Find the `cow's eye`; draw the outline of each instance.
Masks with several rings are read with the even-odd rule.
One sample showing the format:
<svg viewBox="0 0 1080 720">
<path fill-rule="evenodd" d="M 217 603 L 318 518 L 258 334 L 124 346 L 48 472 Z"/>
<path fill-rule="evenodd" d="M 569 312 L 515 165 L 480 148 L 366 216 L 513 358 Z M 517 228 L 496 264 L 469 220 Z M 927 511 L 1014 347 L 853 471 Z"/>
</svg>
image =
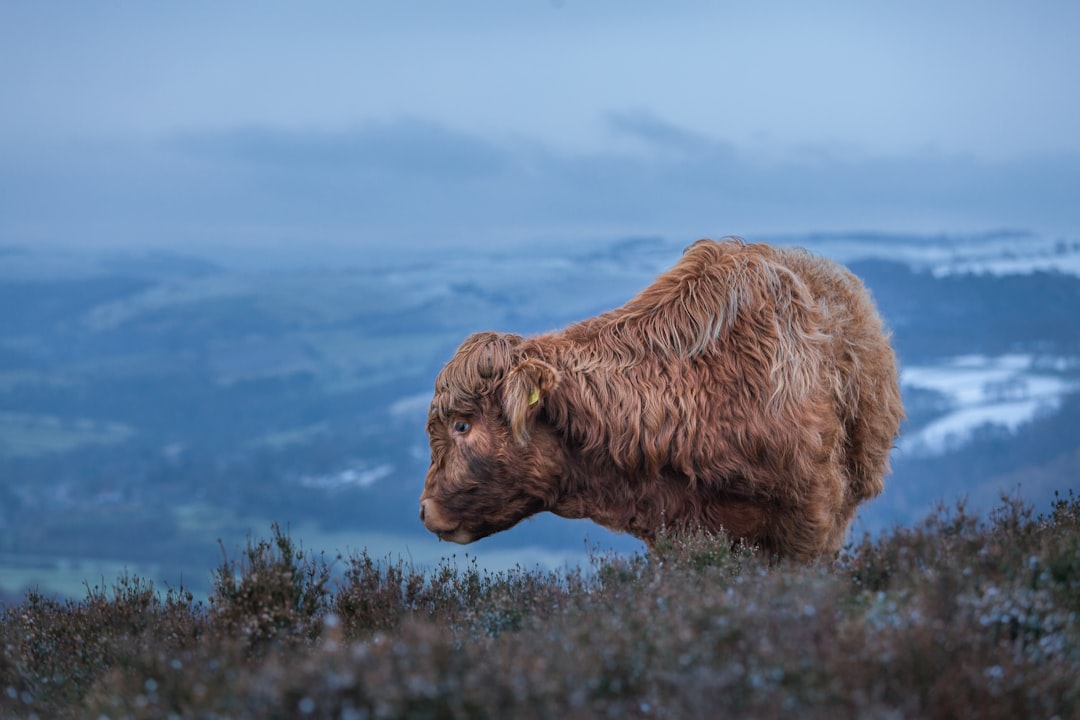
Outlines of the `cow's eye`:
<svg viewBox="0 0 1080 720">
<path fill-rule="evenodd" d="M 470 423 L 464 420 L 456 420 L 452 425 L 452 429 L 455 434 L 461 435 L 467 433 L 471 427 Z"/>
</svg>

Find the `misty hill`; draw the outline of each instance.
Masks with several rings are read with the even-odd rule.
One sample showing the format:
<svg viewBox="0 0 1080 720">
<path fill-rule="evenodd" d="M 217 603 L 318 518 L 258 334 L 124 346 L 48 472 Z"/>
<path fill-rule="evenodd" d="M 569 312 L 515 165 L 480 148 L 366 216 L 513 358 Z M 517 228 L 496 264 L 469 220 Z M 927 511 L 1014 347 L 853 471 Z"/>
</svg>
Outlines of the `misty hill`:
<svg viewBox="0 0 1080 720">
<path fill-rule="evenodd" d="M 674 262 L 686 243 L 639 237 L 605 244 L 546 246 L 505 254 L 449 247 L 414 256 L 345 251 L 336 257 L 264 256 L 244 261 L 171 255 L 7 248 L 0 257 L 0 524 L 0 562 L 7 589 L 96 571 L 102 563 L 133 564 L 154 576 L 172 580 L 181 571 L 197 588 L 219 554 L 217 537 L 229 544 L 274 520 L 309 529 L 305 540 L 434 558 L 443 553 L 414 517 L 428 456 L 423 424 L 434 376 L 464 336 L 479 329 L 539 332 L 618 306 Z M 1080 244 L 1022 234 L 1007 233 L 967 238 L 860 235 L 784 238 L 848 263 L 874 292 L 900 354 L 909 418 L 885 495 L 865 508 L 857 528 L 876 529 L 921 517 L 935 500 L 970 495 L 975 506 L 990 507 L 1004 489 L 1045 507 L 1053 488 L 1074 486 L 1080 459 L 1080 313 Z M 469 549 L 492 565 L 522 559 L 556 564 L 582 556 L 584 538 L 626 550 L 640 545 L 587 524 L 542 517 Z"/>
</svg>

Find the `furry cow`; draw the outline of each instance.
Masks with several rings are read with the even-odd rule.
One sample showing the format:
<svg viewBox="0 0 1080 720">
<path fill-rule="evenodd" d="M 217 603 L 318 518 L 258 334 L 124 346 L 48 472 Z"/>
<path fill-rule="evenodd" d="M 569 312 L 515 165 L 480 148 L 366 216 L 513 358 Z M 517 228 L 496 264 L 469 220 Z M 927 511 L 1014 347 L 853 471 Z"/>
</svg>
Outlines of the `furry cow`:
<svg viewBox="0 0 1080 720">
<path fill-rule="evenodd" d="M 660 531 L 723 530 L 775 556 L 806 560 L 835 555 L 859 503 L 881 492 L 891 449 L 903 416 L 895 356 L 870 295 L 859 280 L 842 266 L 799 249 L 704 239 L 688 247 L 677 264 L 624 306 L 556 332 L 529 337 L 491 332 L 470 335 L 438 375 L 427 427 L 432 455 L 419 514 L 427 529 L 446 540 L 465 544 L 510 527 L 536 513 L 546 510 L 567 518 L 585 518 L 652 543 Z"/>
</svg>

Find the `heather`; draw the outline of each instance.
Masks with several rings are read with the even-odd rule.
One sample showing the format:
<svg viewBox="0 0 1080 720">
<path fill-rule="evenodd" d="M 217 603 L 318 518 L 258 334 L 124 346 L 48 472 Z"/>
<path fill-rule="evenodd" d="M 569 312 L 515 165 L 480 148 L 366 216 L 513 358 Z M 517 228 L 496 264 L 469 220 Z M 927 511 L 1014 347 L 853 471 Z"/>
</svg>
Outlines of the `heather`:
<svg viewBox="0 0 1080 720">
<path fill-rule="evenodd" d="M 938 509 L 919 524 L 855 540 L 832 562 L 807 565 L 771 561 L 756 550 L 706 532 L 662 539 L 653 553 L 628 557 L 595 554 L 590 567 L 550 571 L 526 568 L 490 573 L 465 556 L 428 569 L 361 553 L 331 558 L 305 550 L 301 541 L 276 527 L 216 568 L 208 600 L 198 601 L 185 588 L 159 588 L 133 575 L 88 588 L 82 600 L 58 600 L 32 592 L 0 612 L 0 714 L 4 717 L 81 718 L 327 717 L 331 718 L 856 717 L 1080 718 L 1080 500 L 1070 490 L 1041 515 L 1017 500 L 1005 499 L 988 517 L 973 515 L 962 505 Z"/>
</svg>

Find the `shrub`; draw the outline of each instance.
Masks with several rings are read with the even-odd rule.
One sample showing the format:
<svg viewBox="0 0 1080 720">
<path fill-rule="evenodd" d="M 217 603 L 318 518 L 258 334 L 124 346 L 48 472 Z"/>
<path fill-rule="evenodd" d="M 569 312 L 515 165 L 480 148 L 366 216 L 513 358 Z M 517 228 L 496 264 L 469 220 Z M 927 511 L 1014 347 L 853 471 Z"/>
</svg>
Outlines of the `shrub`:
<svg viewBox="0 0 1080 720">
<path fill-rule="evenodd" d="M 250 538 L 239 562 L 230 562 L 222 546 L 224 561 L 215 572 L 209 601 L 212 620 L 221 631 L 230 636 L 240 635 L 247 639 L 252 649 L 260 649 L 267 641 L 303 639 L 312 640 L 318 637 L 322 618 L 329 606 L 331 570 L 323 556 L 315 557 L 308 553 L 275 523 L 271 527 L 272 539 L 254 541 Z"/>
<path fill-rule="evenodd" d="M 138 578 L 120 577 L 109 592 L 94 586 L 82 601 L 60 601 L 32 593 L 0 613 L 0 717 L 553 717 L 981 717 L 1077 717 L 1080 713 L 1080 500 L 1070 493 L 1041 518 L 1011 498 L 983 520 L 963 508 L 939 509 L 920 524 L 854 542 L 832 565 L 769 564 L 752 550 L 707 533 L 663 538 L 651 556 L 594 556 L 591 569 L 485 571 L 467 557 L 461 566 L 452 558 L 425 572 L 400 561 L 373 561 L 365 552 L 347 557 L 336 578 L 324 558 L 309 554 L 274 525 L 270 540 L 250 541 L 238 561 L 223 560 L 208 607 L 181 590 L 162 593 Z"/>
</svg>

